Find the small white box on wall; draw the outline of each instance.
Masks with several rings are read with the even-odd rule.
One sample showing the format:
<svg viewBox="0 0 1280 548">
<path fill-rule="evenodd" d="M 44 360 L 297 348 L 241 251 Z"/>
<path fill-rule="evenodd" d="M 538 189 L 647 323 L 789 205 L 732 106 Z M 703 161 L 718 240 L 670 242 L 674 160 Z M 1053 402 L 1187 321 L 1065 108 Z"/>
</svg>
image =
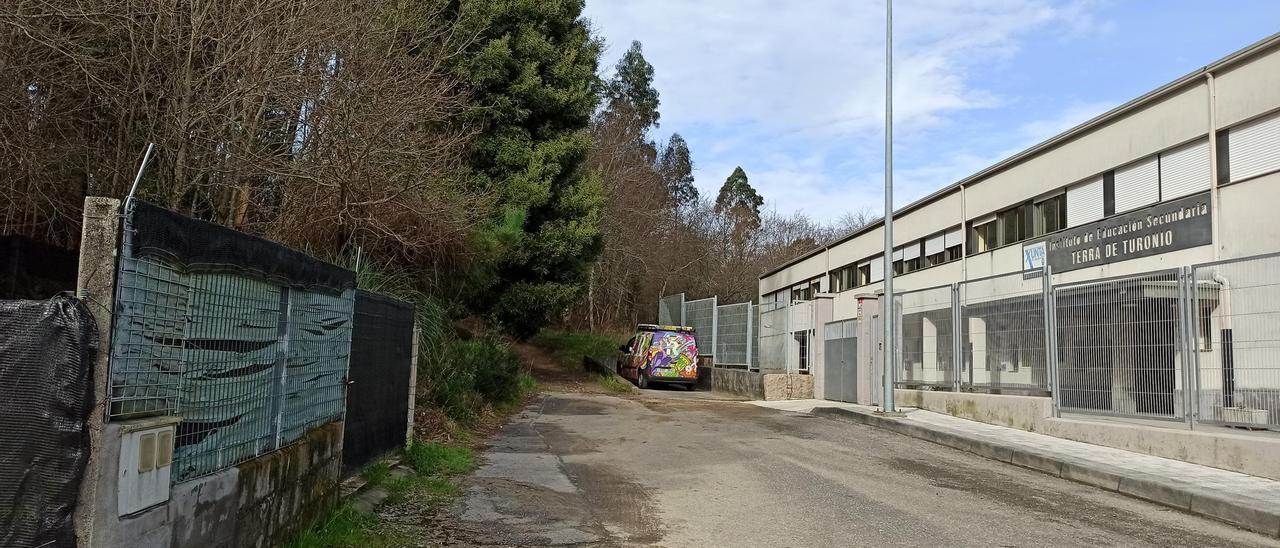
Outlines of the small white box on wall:
<svg viewBox="0 0 1280 548">
<path fill-rule="evenodd" d="M 157 417 L 130 421 L 121 424 L 121 435 L 117 499 L 119 516 L 129 515 L 169 500 L 171 472 L 177 424 L 181 421 L 179 417 Z"/>
</svg>

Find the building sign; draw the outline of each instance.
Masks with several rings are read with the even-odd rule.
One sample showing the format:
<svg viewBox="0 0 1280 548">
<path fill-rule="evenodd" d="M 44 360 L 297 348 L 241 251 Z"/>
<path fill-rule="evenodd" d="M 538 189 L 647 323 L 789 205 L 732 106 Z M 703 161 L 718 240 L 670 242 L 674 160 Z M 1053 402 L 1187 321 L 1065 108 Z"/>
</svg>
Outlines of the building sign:
<svg viewBox="0 0 1280 548">
<path fill-rule="evenodd" d="M 1039 269 L 1048 264 L 1054 273 L 1069 271 L 1212 244 L 1212 229 L 1209 193 L 1202 193 L 1152 206 L 1059 232 L 1037 242 L 1023 245 L 1023 270 Z"/>
<path fill-rule="evenodd" d="M 1036 243 L 1023 245 L 1023 270 L 1028 271 L 1044 269 L 1047 251 L 1047 242 L 1042 241 Z"/>
</svg>

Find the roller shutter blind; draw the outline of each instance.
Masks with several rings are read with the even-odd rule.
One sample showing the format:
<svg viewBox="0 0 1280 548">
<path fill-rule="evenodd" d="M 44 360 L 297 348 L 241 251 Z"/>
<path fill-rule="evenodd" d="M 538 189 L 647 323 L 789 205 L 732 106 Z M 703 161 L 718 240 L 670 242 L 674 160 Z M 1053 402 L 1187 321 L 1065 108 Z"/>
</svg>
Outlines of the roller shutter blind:
<svg viewBox="0 0 1280 548">
<path fill-rule="evenodd" d="M 884 279 L 884 263 L 882 255 L 881 257 L 877 257 L 871 260 L 870 265 L 870 281 L 874 283 Z"/>
<path fill-rule="evenodd" d="M 946 233 L 944 240 L 945 247 L 949 248 L 963 243 L 963 239 L 964 232 L 963 227 L 959 227 L 949 232 Z"/>
<path fill-rule="evenodd" d="M 1230 180 L 1234 182 L 1280 170 L 1280 115 L 1273 115 L 1266 118 L 1240 126 L 1229 130 L 1228 145 L 1228 160 Z"/>
<path fill-rule="evenodd" d="M 1161 198 L 1165 200 L 1184 196 L 1209 189 L 1211 185 L 1211 171 L 1208 140 L 1203 139 L 1161 154 L 1160 159 L 1160 183 L 1162 187 Z"/>
<path fill-rule="evenodd" d="M 1067 226 L 1072 227 L 1102 219 L 1105 215 L 1105 200 L 1103 179 L 1099 178 L 1077 185 L 1068 188 L 1066 202 Z"/>
<path fill-rule="evenodd" d="M 916 241 L 903 248 L 903 255 L 902 256 L 903 260 L 910 260 L 919 258 L 921 253 L 920 242 Z"/>
<path fill-rule="evenodd" d="M 1115 212 L 1120 213 L 1132 210 L 1158 202 L 1160 197 L 1158 160 L 1155 155 L 1115 170 Z"/>
<path fill-rule="evenodd" d="M 944 244 L 944 237 L 941 233 L 925 240 L 924 247 L 924 255 L 929 256 L 934 255 L 943 251 L 945 247 Z"/>
</svg>

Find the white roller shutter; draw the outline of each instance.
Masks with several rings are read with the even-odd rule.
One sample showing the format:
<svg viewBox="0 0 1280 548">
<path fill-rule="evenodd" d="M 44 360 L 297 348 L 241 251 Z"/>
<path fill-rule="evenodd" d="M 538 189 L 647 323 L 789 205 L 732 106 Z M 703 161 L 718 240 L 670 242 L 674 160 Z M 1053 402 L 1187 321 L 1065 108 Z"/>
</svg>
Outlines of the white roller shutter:
<svg viewBox="0 0 1280 548">
<path fill-rule="evenodd" d="M 1151 156 L 1115 171 L 1115 212 L 1121 213 L 1156 203 L 1159 199 L 1159 174 L 1157 156 Z"/>
<path fill-rule="evenodd" d="M 903 248 L 898 248 L 893 251 L 892 259 L 895 262 L 903 260 Z"/>
<path fill-rule="evenodd" d="M 1211 172 L 1208 139 L 1202 139 L 1164 153 L 1160 154 L 1160 182 L 1162 189 L 1162 199 L 1166 200 L 1196 193 L 1211 188 Z"/>
<path fill-rule="evenodd" d="M 946 249 L 963 243 L 963 227 L 959 227 L 945 234 L 944 243 Z"/>
<path fill-rule="evenodd" d="M 1068 188 L 1066 202 L 1067 226 L 1072 227 L 1102 219 L 1105 215 L 1105 197 L 1103 179 L 1099 178 Z"/>
<path fill-rule="evenodd" d="M 1228 145 L 1228 160 L 1230 180 L 1234 182 L 1275 171 L 1280 169 L 1280 115 L 1274 115 L 1269 117 L 1229 130 Z"/>
<path fill-rule="evenodd" d="M 931 256 L 943 252 L 944 248 L 944 236 L 940 234 L 924 240 L 924 254 L 927 256 Z"/>
<path fill-rule="evenodd" d="M 920 242 L 917 241 L 903 248 L 903 254 L 902 256 L 903 260 L 912 260 L 920 257 L 921 251 Z"/>
<path fill-rule="evenodd" d="M 870 282 L 874 283 L 884 279 L 884 265 L 883 256 L 879 256 L 871 260 L 870 265 Z"/>
</svg>

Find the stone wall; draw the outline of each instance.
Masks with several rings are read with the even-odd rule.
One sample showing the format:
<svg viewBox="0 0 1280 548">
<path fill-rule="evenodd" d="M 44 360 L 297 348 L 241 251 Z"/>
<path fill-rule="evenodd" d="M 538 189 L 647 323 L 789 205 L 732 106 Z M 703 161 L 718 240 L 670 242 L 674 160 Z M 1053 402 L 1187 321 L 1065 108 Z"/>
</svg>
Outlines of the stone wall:
<svg viewBox="0 0 1280 548">
<path fill-rule="evenodd" d="M 102 449 L 103 472 L 98 479 L 95 522 L 92 535 L 94 548 L 123 547 L 181 548 L 186 547 L 268 547 L 281 545 L 336 506 L 339 499 L 343 422 L 337 421 L 310 430 L 304 438 L 277 451 L 205 477 L 173 485 L 167 502 L 125 517 L 117 517 L 117 473 L 120 455 L 120 425 L 108 423 Z"/>
</svg>

